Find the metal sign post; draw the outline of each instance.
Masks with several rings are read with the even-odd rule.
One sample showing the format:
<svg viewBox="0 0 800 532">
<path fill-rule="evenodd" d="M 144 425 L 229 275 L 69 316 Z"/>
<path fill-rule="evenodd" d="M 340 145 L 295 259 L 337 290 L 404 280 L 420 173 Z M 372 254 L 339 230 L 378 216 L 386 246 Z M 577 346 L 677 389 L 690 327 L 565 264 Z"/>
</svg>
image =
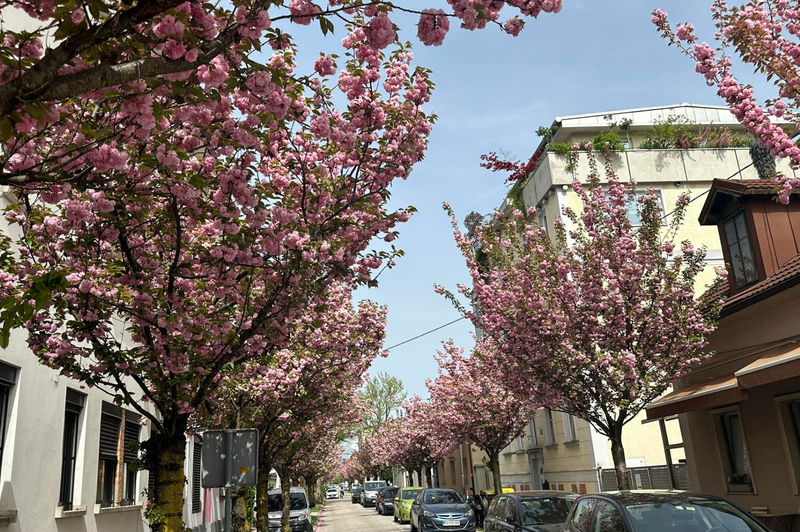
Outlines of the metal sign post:
<svg viewBox="0 0 800 532">
<path fill-rule="evenodd" d="M 241 430 L 206 431 L 202 434 L 203 442 L 201 461 L 201 487 L 206 488 L 225 488 L 225 510 L 224 520 L 225 532 L 231 532 L 232 500 L 231 502 L 232 487 L 253 486 L 257 484 L 258 470 L 258 429 L 239 429 Z"/>
</svg>

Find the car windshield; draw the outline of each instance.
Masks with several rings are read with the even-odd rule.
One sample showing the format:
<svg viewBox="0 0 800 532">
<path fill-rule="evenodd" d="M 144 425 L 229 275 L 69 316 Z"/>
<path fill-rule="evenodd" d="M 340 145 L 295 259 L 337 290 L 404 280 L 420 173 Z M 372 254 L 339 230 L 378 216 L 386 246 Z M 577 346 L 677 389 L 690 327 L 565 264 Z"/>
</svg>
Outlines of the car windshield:
<svg viewBox="0 0 800 532">
<path fill-rule="evenodd" d="M 401 497 L 402 499 L 407 500 L 414 499 L 418 495 L 421 490 L 417 489 L 415 490 L 403 490 L 401 493 Z"/>
<path fill-rule="evenodd" d="M 290 493 L 290 510 L 304 510 L 307 506 L 305 493 Z M 268 512 L 275 512 L 282 511 L 282 494 L 270 494 L 268 500 Z"/>
<path fill-rule="evenodd" d="M 763 527 L 735 507 L 723 500 L 710 500 L 708 501 L 674 502 L 639 504 L 632 504 L 625 507 L 630 517 L 636 532 L 660 532 L 668 528 L 671 530 L 678 529 L 682 532 L 705 532 L 709 531 L 744 532 L 766 532 Z"/>
<path fill-rule="evenodd" d="M 561 524 L 565 522 L 572 504 L 571 500 L 561 497 L 530 498 L 526 497 L 520 497 L 520 506 L 521 516 L 524 525 L 538 525 Z"/>
<path fill-rule="evenodd" d="M 397 490 L 393 489 L 388 489 L 384 491 L 383 495 L 384 499 L 391 499 L 395 497 L 397 493 Z"/>
<path fill-rule="evenodd" d="M 463 503 L 464 501 L 460 494 L 458 492 L 451 490 L 429 490 L 425 492 L 423 504 L 431 504 L 435 505 L 440 504 L 454 504 Z"/>
<path fill-rule="evenodd" d="M 386 487 L 384 482 L 366 482 L 365 485 L 364 489 L 367 491 L 377 491 L 377 490 L 382 487 Z"/>
<path fill-rule="evenodd" d="M 353 493 L 360 493 L 364 490 L 361 488 L 354 488 L 353 491 Z"/>
</svg>

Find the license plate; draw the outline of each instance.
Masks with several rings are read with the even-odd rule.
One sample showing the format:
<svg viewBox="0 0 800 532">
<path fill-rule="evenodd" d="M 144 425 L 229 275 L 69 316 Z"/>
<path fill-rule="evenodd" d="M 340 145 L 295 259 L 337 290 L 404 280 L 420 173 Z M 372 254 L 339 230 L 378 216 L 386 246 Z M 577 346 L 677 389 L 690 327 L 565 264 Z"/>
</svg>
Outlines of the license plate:
<svg viewBox="0 0 800 532">
<path fill-rule="evenodd" d="M 460 526 L 460 521 L 456 520 L 447 520 L 443 521 L 443 526 Z"/>
</svg>

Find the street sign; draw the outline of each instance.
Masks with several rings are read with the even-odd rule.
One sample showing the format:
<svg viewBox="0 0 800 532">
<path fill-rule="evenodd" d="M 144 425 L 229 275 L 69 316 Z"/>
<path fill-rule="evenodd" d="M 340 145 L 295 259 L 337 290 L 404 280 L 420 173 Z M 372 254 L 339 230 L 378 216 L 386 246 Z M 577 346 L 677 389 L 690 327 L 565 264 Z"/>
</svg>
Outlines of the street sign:
<svg viewBox="0 0 800 532">
<path fill-rule="evenodd" d="M 201 458 L 201 487 L 206 488 L 214 488 L 238 486 L 255 486 L 257 481 L 258 467 L 258 429 L 241 429 L 240 430 L 206 431 L 202 433 L 203 442 Z"/>
</svg>

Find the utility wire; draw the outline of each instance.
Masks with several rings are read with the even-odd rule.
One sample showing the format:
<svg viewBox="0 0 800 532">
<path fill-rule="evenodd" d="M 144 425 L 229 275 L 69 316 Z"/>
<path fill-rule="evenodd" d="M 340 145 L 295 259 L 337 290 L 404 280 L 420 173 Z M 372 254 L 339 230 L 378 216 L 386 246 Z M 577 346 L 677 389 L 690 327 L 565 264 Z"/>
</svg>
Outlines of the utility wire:
<svg viewBox="0 0 800 532">
<path fill-rule="evenodd" d="M 415 340 L 439 330 L 456 323 L 467 318 L 462 317 L 430 330 L 406 340 L 399 343 L 391 346 L 384 350 L 388 351 L 395 348 Z"/>
</svg>

